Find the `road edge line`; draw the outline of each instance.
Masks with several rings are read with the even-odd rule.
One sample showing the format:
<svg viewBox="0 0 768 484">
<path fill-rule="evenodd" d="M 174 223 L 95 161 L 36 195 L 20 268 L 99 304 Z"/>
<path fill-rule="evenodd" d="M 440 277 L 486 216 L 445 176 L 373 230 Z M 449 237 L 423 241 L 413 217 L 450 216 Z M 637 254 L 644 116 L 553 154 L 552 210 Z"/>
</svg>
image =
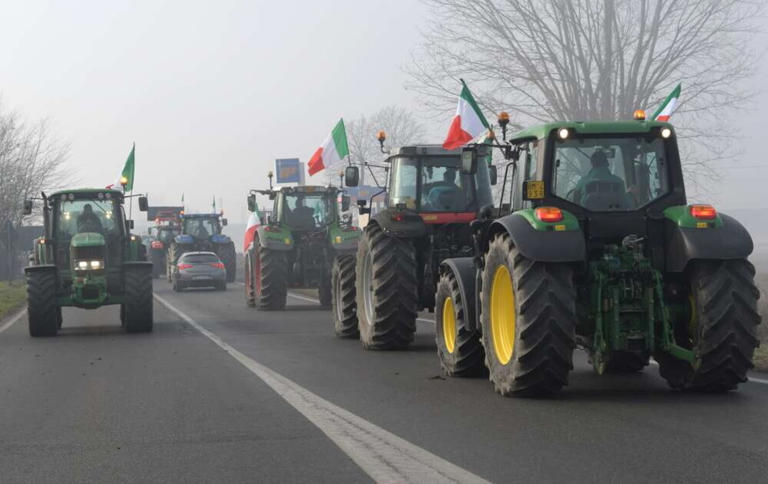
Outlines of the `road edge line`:
<svg viewBox="0 0 768 484">
<path fill-rule="evenodd" d="M 0 333 L 2 333 L 8 329 L 14 324 L 20 320 L 24 314 L 28 311 L 26 307 L 22 309 L 18 313 L 10 317 L 7 322 L 0 326 Z"/>
<path fill-rule="evenodd" d="M 378 426 L 326 400 L 240 352 L 159 295 L 153 294 L 156 300 L 223 350 L 260 379 L 322 432 L 365 472 L 377 482 L 411 482 L 422 484 L 429 482 L 488 482 L 480 477 L 422 448 L 417 446 Z"/>
</svg>

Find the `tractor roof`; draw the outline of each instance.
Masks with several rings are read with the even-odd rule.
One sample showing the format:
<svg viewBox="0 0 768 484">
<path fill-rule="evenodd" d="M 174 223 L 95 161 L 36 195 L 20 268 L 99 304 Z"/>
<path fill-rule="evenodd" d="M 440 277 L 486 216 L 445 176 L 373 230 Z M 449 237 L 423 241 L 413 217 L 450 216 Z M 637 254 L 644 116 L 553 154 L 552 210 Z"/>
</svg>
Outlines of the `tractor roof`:
<svg viewBox="0 0 768 484">
<path fill-rule="evenodd" d="M 298 185 L 300 186 L 281 187 L 280 191 L 287 193 L 305 193 L 328 192 L 338 190 L 338 187 L 320 186 L 314 186 Z"/>
<path fill-rule="evenodd" d="M 461 152 L 460 150 L 446 150 L 441 145 L 435 144 L 421 144 L 417 145 L 412 145 L 400 147 L 393 151 L 388 158 L 388 161 L 391 157 L 398 156 L 403 156 L 426 155 L 430 156 L 451 155 L 460 156 Z"/>
<path fill-rule="evenodd" d="M 191 214 L 185 213 L 180 216 L 183 218 L 217 218 L 221 216 L 223 214 L 219 213 L 193 213 Z"/>
<path fill-rule="evenodd" d="M 105 193 L 110 193 L 113 198 L 122 198 L 124 195 L 122 191 L 118 189 L 100 188 L 79 188 L 77 189 L 73 189 L 59 190 L 53 193 L 51 196 L 55 196 L 63 194 L 94 195 L 94 199 L 99 193 L 107 194 Z"/>
<path fill-rule="evenodd" d="M 553 122 L 537 125 L 523 130 L 517 133 L 510 138 L 511 141 L 534 138 L 539 139 L 546 138 L 553 130 L 561 128 L 569 128 L 580 134 L 591 134 L 595 135 L 606 134 L 645 133 L 650 132 L 652 128 L 665 127 L 673 128 L 670 124 L 665 122 L 651 121 L 640 121 L 632 120 L 630 121 L 591 121 L 587 122 L 575 121 Z"/>
</svg>

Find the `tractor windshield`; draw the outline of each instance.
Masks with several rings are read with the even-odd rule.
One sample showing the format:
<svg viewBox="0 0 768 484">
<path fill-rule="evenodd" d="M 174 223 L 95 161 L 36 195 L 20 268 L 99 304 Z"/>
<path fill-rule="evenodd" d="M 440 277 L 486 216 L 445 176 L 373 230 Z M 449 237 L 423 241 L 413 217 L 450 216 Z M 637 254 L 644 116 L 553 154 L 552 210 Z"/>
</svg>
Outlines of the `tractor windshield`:
<svg viewBox="0 0 768 484">
<path fill-rule="evenodd" d="M 400 157 L 393 160 L 392 167 L 390 199 L 390 205 L 404 204 L 407 208 L 422 212 L 463 212 L 476 211 L 478 207 L 475 185 L 473 175 L 460 173 L 460 156 L 435 156 L 414 158 Z M 487 170 L 478 170 L 477 179 L 488 178 Z M 490 201 L 490 190 L 488 189 L 488 197 Z"/>
<path fill-rule="evenodd" d="M 309 193 L 295 192 L 285 194 L 285 222 L 290 226 L 296 229 L 302 230 L 303 229 L 308 230 L 317 227 L 321 227 L 326 225 L 332 221 L 332 214 L 329 197 L 324 193 Z"/>
<path fill-rule="evenodd" d="M 71 239 L 75 234 L 89 232 L 98 233 L 103 235 L 120 234 L 120 228 L 118 224 L 119 218 L 118 214 L 119 208 L 115 206 L 115 202 L 111 200 L 82 199 L 62 200 L 58 203 L 58 212 L 55 217 L 56 225 L 55 229 L 56 237 L 62 240 Z"/>
<path fill-rule="evenodd" d="M 200 239 L 206 239 L 215 234 L 219 234 L 218 225 L 218 221 L 214 218 L 184 218 L 184 233 Z"/>
<path fill-rule="evenodd" d="M 577 204 L 591 211 L 627 211 L 637 209 L 657 199 L 669 191 L 668 169 L 663 139 L 623 135 L 612 137 L 585 137 L 554 141 L 553 190 L 555 195 Z"/>
</svg>

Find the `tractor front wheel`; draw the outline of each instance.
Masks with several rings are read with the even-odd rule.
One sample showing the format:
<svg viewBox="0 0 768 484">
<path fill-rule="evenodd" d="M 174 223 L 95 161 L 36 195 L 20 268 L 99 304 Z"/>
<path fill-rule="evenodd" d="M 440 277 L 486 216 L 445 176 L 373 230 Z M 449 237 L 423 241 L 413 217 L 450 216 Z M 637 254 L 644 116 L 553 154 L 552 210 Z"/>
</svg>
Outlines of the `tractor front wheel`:
<svg viewBox="0 0 768 484">
<path fill-rule="evenodd" d="M 124 282 L 125 290 L 125 302 L 122 307 L 125 331 L 129 333 L 151 332 L 153 328 L 153 306 L 152 279 L 151 268 L 137 267 L 125 268 Z"/>
<path fill-rule="evenodd" d="M 482 344 L 485 350 L 485 363 L 489 371 L 489 377 L 497 392 L 505 396 L 538 396 L 554 394 L 567 384 L 575 345 L 576 310 L 572 268 L 564 264 L 536 262 L 524 257 L 513 244 L 507 233 L 495 235 L 486 253 L 482 278 L 481 305 Z"/>
<path fill-rule="evenodd" d="M 452 272 L 448 272 L 441 275 L 436 292 L 436 311 L 435 315 L 436 327 L 435 337 L 438 355 L 442 368 L 446 375 L 453 376 L 468 377 L 481 375 L 484 370 L 483 360 L 484 354 L 478 331 L 468 329 L 465 303 L 462 298 L 457 280 Z"/>
<path fill-rule="evenodd" d="M 410 241 L 388 236 L 377 224 L 368 224 L 359 242 L 356 262 L 357 312 L 360 338 L 364 348 L 376 350 L 405 349 L 413 340 L 416 328 L 415 322 L 419 307 L 416 250 Z"/>
<path fill-rule="evenodd" d="M 355 258 L 351 255 L 344 255 L 336 258 L 333 265 L 331 278 L 332 298 L 332 316 L 334 323 L 334 332 L 338 338 L 359 338 L 358 322 L 356 313 Z"/>
<path fill-rule="evenodd" d="M 725 260 L 721 261 L 695 261 L 687 273 L 690 292 L 689 298 L 690 308 L 687 320 L 678 323 L 686 326 L 687 334 L 686 341 L 675 341 L 678 345 L 691 348 L 696 356 L 693 364 L 666 354 L 655 355 L 660 367 L 660 373 L 672 388 L 711 392 L 723 392 L 735 389 L 739 383 L 747 381 L 747 371 L 753 367 L 752 358 L 758 344 L 757 327 L 761 320 L 757 310 L 757 304 L 760 294 L 754 283 L 755 270 L 753 265 L 745 260 Z"/>
<path fill-rule="evenodd" d="M 29 334 L 33 337 L 41 337 L 56 336 L 60 325 L 60 314 L 61 309 L 56 302 L 56 270 L 51 270 L 29 272 L 26 276 L 28 305 L 27 311 L 28 315 Z"/>
</svg>

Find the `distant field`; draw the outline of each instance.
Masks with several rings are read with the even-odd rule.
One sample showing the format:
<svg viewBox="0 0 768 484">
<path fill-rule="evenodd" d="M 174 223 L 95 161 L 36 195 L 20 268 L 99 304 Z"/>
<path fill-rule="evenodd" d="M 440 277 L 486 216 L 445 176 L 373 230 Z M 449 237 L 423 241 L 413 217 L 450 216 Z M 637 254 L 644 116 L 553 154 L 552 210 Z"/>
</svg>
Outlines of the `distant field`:
<svg viewBox="0 0 768 484">
<path fill-rule="evenodd" d="M 19 281 L 10 284 L 7 282 L 0 282 L 0 319 L 8 315 L 12 311 L 19 307 L 24 303 L 26 295 L 26 287 L 23 281 Z"/>
</svg>

